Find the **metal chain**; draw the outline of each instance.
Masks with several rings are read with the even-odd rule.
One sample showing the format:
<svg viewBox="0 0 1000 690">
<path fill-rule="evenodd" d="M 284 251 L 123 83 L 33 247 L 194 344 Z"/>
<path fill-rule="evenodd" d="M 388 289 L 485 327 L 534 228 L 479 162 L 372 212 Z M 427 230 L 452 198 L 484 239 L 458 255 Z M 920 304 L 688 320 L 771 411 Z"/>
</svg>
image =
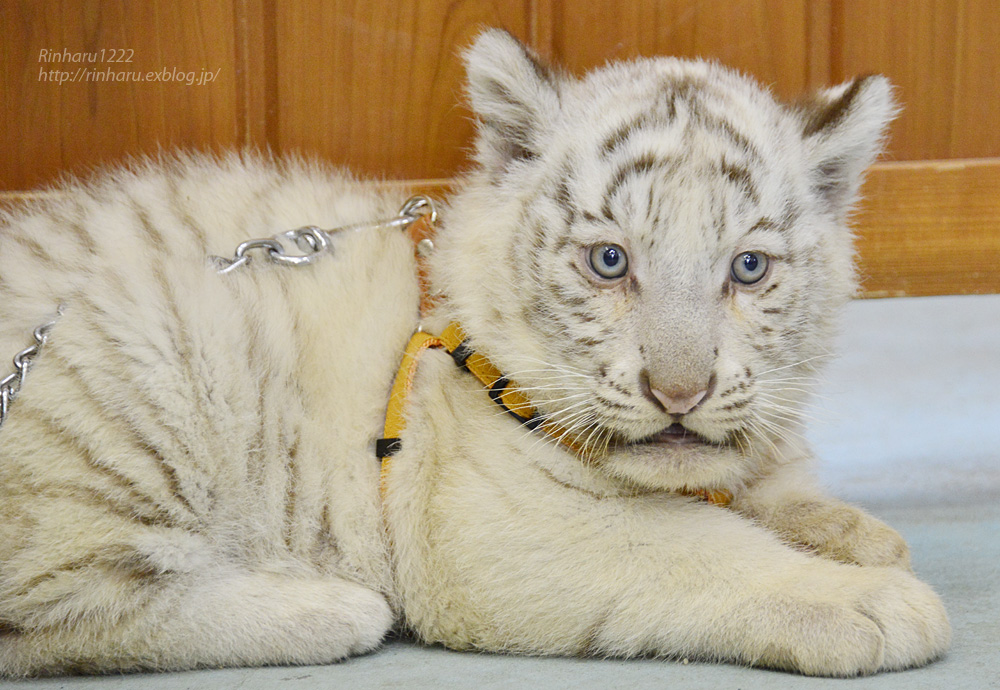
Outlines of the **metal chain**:
<svg viewBox="0 0 1000 690">
<path fill-rule="evenodd" d="M 312 226 L 307 226 L 277 234 L 269 238 L 251 239 L 238 245 L 232 259 L 211 255 L 210 260 L 216 265 L 218 274 L 227 274 L 250 263 L 253 257 L 250 252 L 262 252 L 263 257 L 274 263 L 299 266 L 313 263 L 320 255 L 332 251 L 332 235 L 348 232 L 356 232 L 378 228 L 399 228 L 404 229 L 421 218 L 428 217 L 431 223 L 436 222 L 437 212 L 432 200 L 423 196 L 414 196 L 405 202 L 396 217 L 379 221 L 349 225 L 327 230 Z M 285 248 L 289 244 L 293 245 L 291 250 Z"/>
<path fill-rule="evenodd" d="M 13 357 L 14 371 L 0 380 L 0 428 L 6 420 L 11 402 L 16 398 L 22 387 L 28 372 L 33 362 L 47 342 L 48 334 L 63 311 L 60 305 L 55 318 L 35 328 L 33 332 L 34 343 L 19 352 Z"/>
<path fill-rule="evenodd" d="M 407 200 L 396 217 L 386 220 L 355 224 L 327 230 L 312 226 L 308 226 L 280 233 L 270 238 L 252 239 L 241 243 L 236 249 L 232 259 L 216 256 L 209 257 L 217 267 L 218 273 L 226 274 L 250 263 L 253 251 L 264 251 L 263 256 L 274 263 L 298 266 L 313 263 L 320 255 L 332 251 L 332 236 L 344 232 L 355 232 L 378 228 L 405 228 L 426 216 L 432 224 L 436 221 L 437 212 L 432 200 L 423 196 L 415 196 Z M 6 420 L 10 405 L 19 394 L 32 363 L 46 343 L 49 332 L 62 312 L 61 305 L 55 318 L 37 327 L 33 332 L 35 342 L 16 354 L 13 359 L 14 371 L 0 380 L 0 428 Z M 293 245 L 291 252 L 286 248 L 287 243 Z"/>
</svg>

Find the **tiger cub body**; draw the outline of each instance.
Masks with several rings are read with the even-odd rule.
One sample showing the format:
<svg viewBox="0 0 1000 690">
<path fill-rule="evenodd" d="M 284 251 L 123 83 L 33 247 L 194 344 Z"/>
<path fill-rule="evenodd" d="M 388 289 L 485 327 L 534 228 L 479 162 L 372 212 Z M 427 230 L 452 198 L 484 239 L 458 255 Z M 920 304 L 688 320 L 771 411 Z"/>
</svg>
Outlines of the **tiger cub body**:
<svg viewBox="0 0 1000 690">
<path fill-rule="evenodd" d="M 331 255 L 300 269 L 257 262 L 222 276 L 207 260 L 244 240 L 306 225 L 333 227 L 392 216 L 402 201 L 300 161 L 182 156 L 67 187 L 59 198 L 6 215 L 0 228 L 0 348 L 13 354 L 38 323 L 64 306 L 0 433 L 0 675 L 328 662 L 375 648 L 394 626 L 454 648 L 539 654 L 652 655 L 725 660 L 827 675 L 854 675 L 923 664 L 944 653 L 950 633 L 941 602 L 910 571 L 903 539 L 881 522 L 818 491 L 809 475 L 799 415 L 818 367 L 827 355 L 836 313 L 853 291 L 852 249 L 844 221 L 894 108 L 886 81 L 875 77 L 836 87 L 796 106 L 784 106 L 742 76 L 708 63 L 660 59 L 612 65 L 579 80 L 551 71 L 506 34 L 487 31 L 467 54 L 471 102 L 481 122 L 473 171 L 444 211 L 429 264 L 438 306 L 421 321 L 413 246 L 399 230 L 374 229 L 335 236 Z M 462 325 L 470 347 L 508 375 L 558 434 L 527 428 L 500 409 L 480 383 L 440 349 L 423 353 L 404 406 L 406 426 L 382 487 L 374 451 L 401 353 L 416 327 L 438 334 L 452 321 Z M 702 490 L 726 492 L 733 500 L 724 508 L 689 495 Z"/>
</svg>

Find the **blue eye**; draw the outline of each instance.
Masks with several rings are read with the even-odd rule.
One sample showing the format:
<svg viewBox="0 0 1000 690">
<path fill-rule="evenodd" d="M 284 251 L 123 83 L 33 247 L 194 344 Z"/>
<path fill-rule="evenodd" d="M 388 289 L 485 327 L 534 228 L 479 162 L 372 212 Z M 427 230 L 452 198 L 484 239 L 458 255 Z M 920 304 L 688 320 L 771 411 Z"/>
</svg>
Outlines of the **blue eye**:
<svg viewBox="0 0 1000 690">
<path fill-rule="evenodd" d="M 611 280 L 624 276 L 627 271 L 628 265 L 626 253 L 621 246 L 614 244 L 606 244 L 604 245 L 595 245 L 590 251 L 588 259 L 591 268 L 600 277 Z"/>
<path fill-rule="evenodd" d="M 733 261 L 731 267 L 731 274 L 734 280 L 745 285 L 750 285 L 758 282 L 766 275 L 769 265 L 769 261 L 767 256 L 759 252 L 745 252 L 738 255 Z"/>
</svg>

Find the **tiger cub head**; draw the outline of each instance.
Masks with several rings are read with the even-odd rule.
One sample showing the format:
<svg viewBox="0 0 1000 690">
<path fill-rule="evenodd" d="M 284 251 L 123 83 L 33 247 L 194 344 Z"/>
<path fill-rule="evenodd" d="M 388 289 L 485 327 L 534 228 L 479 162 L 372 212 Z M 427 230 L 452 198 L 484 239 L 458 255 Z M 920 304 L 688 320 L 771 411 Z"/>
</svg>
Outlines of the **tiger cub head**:
<svg viewBox="0 0 1000 690">
<path fill-rule="evenodd" d="M 474 169 L 452 202 L 431 264 L 435 287 L 447 295 L 446 310 L 463 325 L 473 344 L 524 389 L 543 415 L 588 449 L 586 457 L 613 475 L 647 488 L 732 486 L 799 447 L 801 410 L 818 367 L 829 354 L 834 317 L 856 288 L 851 235 L 845 224 L 866 168 L 876 156 L 895 109 L 888 80 L 875 76 L 844 83 L 791 106 L 782 103 L 747 77 L 711 62 L 662 58 L 610 64 L 579 79 L 554 70 L 505 32 L 488 30 L 466 53 L 470 101 L 478 121 Z"/>
</svg>

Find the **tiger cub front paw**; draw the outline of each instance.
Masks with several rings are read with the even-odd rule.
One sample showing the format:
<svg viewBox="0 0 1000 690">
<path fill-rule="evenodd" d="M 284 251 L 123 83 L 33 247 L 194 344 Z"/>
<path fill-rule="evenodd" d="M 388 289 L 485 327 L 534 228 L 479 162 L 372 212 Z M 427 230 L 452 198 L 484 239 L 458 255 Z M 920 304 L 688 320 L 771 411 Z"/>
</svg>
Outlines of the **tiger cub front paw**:
<svg viewBox="0 0 1000 690">
<path fill-rule="evenodd" d="M 898 532 L 859 508 L 838 502 L 816 501 L 801 501 L 787 504 L 767 515 L 754 516 L 786 540 L 807 547 L 818 555 L 835 561 L 864 566 L 877 566 L 910 569 L 910 552 L 905 540 Z"/>
<path fill-rule="evenodd" d="M 866 568 L 843 571 L 836 577 L 826 581 L 828 588 L 818 587 L 816 581 L 797 581 L 800 586 L 807 582 L 808 590 L 800 590 L 801 596 L 787 602 L 787 618 L 775 627 L 780 630 L 777 644 L 768 645 L 758 661 L 762 664 L 791 669 L 811 675 L 844 676 L 865 675 L 881 671 L 901 670 L 926 664 L 944 654 L 950 643 L 951 629 L 941 601 L 927 585 L 899 569 Z M 795 593 L 794 585 L 785 590 L 784 596 Z"/>
</svg>

